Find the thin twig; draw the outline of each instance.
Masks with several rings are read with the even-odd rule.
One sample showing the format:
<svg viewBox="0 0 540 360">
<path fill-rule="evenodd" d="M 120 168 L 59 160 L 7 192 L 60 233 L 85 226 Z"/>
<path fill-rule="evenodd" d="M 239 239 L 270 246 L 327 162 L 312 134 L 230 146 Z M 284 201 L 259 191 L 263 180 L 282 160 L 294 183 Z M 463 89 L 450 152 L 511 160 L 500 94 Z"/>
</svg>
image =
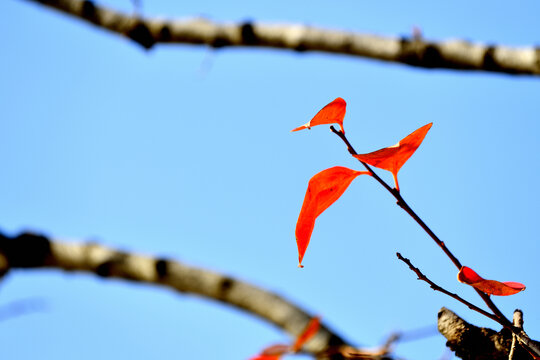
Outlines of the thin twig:
<svg viewBox="0 0 540 360">
<path fill-rule="evenodd" d="M 459 270 L 462 266 L 461 262 L 453 254 L 448 248 L 417 214 L 412 209 L 404 199 L 398 189 L 392 188 L 373 171 L 371 167 L 363 161 L 359 160 L 362 164 L 381 185 L 394 196 L 397 201 L 397 205 L 399 206 L 412 217 L 443 251 L 457 268 Z M 475 290 L 490 309 L 500 320 L 499 323 L 506 327 L 510 327 L 512 326 L 511 322 L 507 319 L 493 302 L 488 295 L 475 288 Z M 348 150 L 351 155 L 357 155 L 357 153 L 352 146 L 342 131 L 336 129 L 332 126 L 330 126 L 330 130 L 340 137 L 346 145 Z"/>
<path fill-rule="evenodd" d="M 43 299 L 39 298 L 28 298 L 24 299 L 20 299 L 4 304 L 0 305 L 0 322 L 13 318 L 38 312 L 44 312 L 47 308 L 47 303 Z"/>
<path fill-rule="evenodd" d="M 515 309 L 513 316 L 513 326 L 514 324 L 513 336 L 511 352 L 510 351 L 509 360 L 513 355 L 513 351 L 516 345 L 516 340 L 520 342 L 523 346 L 535 359 L 539 359 L 540 350 L 536 344 L 532 342 L 528 336 L 525 332 L 523 328 L 523 312 L 519 309 Z"/>
<path fill-rule="evenodd" d="M 516 346 L 516 336 L 513 332 L 512 337 L 512 341 L 511 348 L 510 350 L 508 359 L 511 360 L 513 360 L 515 350 Z"/>
<path fill-rule="evenodd" d="M 514 336 L 531 355 L 535 359 L 540 359 L 540 348 L 534 344 L 525 332 L 522 327 L 516 326 L 507 326 L 501 318 L 494 314 L 489 313 L 464 299 L 458 295 L 450 292 L 436 284 L 428 278 L 417 268 L 413 266 L 409 259 L 405 258 L 398 252 L 397 255 L 398 259 L 406 263 L 412 271 L 414 271 L 417 275 L 419 280 L 427 282 L 433 290 L 441 292 L 459 301 L 464 304 L 472 310 L 476 311 L 502 325 L 502 326 L 511 330 Z"/>
<path fill-rule="evenodd" d="M 431 325 L 402 332 L 401 332 L 399 340 L 400 343 L 405 342 L 409 342 L 421 340 L 433 336 L 440 335 L 437 328 L 437 325 Z"/>
<path fill-rule="evenodd" d="M 433 290 L 441 292 L 459 301 L 464 304 L 472 310 L 476 311 L 489 318 L 497 322 L 503 326 L 506 325 L 497 316 L 484 310 L 462 298 L 458 295 L 450 292 L 443 288 L 438 285 L 425 276 L 419 269 L 413 266 L 409 259 L 405 258 L 398 252 L 396 254 L 399 260 L 403 261 L 413 272 L 415 272 L 418 277 L 418 280 L 421 280 L 427 282 Z"/>
<path fill-rule="evenodd" d="M 521 310 L 517 309 L 514 311 L 513 318 L 513 325 L 518 329 L 522 330 L 523 328 L 523 314 Z M 509 360 L 513 360 L 514 354 L 516 349 L 517 341 L 517 336 L 513 332 L 512 337 L 512 342 L 511 347 L 508 358 Z"/>
</svg>

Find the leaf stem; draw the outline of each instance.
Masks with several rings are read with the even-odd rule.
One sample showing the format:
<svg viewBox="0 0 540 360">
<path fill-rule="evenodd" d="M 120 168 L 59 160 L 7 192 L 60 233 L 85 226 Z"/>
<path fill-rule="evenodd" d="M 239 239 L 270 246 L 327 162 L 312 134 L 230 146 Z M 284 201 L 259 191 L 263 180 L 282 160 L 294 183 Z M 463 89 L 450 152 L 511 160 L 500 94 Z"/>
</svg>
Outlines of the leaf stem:
<svg viewBox="0 0 540 360">
<path fill-rule="evenodd" d="M 419 225 L 435 242 L 443 251 L 452 262 L 456 266 L 458 270 L 462 267 L 461 263 L 438 237 L 412 209 L 407 203 L 401 195 L 399 189 L 392 188 L 374 172 L 372 168 L 363 161 L 359 160 L 362 164 L 370 173 L 386 190 L 392 194 L 397 201 L 397 205 L 399 206 L 413 218 Z M 512 323 L 506 318 L 493 302 L 487 294 L 479 290 L 475 289 L 475 290 L 493 313 L 500 321 L 497 321 L 506 327 L 512 327 Z M 338 131 L 332 126 L 330 126 L 330 130 L 343 140 L 342 141 L 346 144 L 348 152 L 353 156 L 358 154 L 352 146 L 342 131 Z"/>
</svg>

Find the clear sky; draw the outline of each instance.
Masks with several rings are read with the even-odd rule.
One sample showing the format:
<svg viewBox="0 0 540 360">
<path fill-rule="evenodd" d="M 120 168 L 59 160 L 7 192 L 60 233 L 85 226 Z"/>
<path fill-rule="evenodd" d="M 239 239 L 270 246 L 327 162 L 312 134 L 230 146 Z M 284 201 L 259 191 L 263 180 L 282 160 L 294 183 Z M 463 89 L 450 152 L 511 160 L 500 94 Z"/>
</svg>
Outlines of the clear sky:
<svg viewBox="0 0 540 360">
<path fill-rule="evenodd" d="M 423 284 L 394 255 L 398 250 L 436 282 L 482 306 L 473 290 L 456 281 L 456 270 L 433 243 L 378 184 L 366 176 L 356 179 L 341 199 L 319 218 L 302 269 L 298 269 L 294 229 L 309 178 L 323 169 L 338 165 L 361 169 L 336 136 L 323 127 L 291 134 L 289 130 L 308 121 L 321 107 L 340 95 L 349 103 L 345 121 L 348 137 L 360 153 L 391 145 L 425 123 L 435 123 L 420 148 L 399 173 L 403 196 L 461 260 L 487 278 L 523 282 L 528 290 L 513 296 L 493 299 L 509 318 L 516 307 L 524 310 L 525 327 L 531 337 L 540 340 L 538 253 L 540 97 L 540 78 L 421 69 L 344 56 L 242 48 L 216 50 L 195 46 L 159 46 L 148 53 L 126 40 L 30 2 L 7 0 L 0 2 L 0 31 L 3 35 L 0 56 L 0 230 L 12 235 L 26 229 L 69 240 L 96 241 L 114 248 L 168 257 L 232 275 L 279 293 L 320 316 L 340 334 L 358 345 L 377 346 L 394 330 L 408 331 L 436 325 L 438 310 L 444 305 L 476 325 L 498 328 L 497 324 Z M 14 271 L 1 282 L 0 305 L 27 298 L 42 302 L 37 312 L 0 321 L 3 356 L 8 359 L 246 359 L 267 345 L 288 339 L 284 333 L 252 316 L 213 302 L 160 288 L 50 270 Z M 487 43 L 526 46 L 539 44 L 538 2 L 534 1 L 506 4 L 490 1 L 415 2 L 319 1 L 278 2 L 267 0 L 226 2 L 204 1 L 144 1 L 143 14 L 173 17 L 203 16 L 218 21 L 290 22 L 393 36 L 409 35 L 416 25 L 428 39 L 462 38 Z M 443 337 L 437 336 L 398 345 L 396 355 L 409 359 L 438 359 L 445 353 Z M 131 12 L 128 0 L 108 5 Z M 378 172 L 390 182 L 389 173 Z"/>
</svg>

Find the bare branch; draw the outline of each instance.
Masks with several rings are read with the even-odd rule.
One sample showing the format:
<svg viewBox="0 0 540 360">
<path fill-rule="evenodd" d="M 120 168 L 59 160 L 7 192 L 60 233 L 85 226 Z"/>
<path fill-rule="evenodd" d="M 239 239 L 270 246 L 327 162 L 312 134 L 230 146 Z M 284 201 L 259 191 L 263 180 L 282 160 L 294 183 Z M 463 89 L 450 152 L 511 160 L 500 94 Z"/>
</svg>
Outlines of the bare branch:
<svg viewBox="0 0 540 360">
<path fill-rule="evenodd" d="M 398 252 L 396 254 L 399 260 L 403 261 L 414 272 L 415 272 L 419 280 L 427 282 L 433 290 L 441 292 L 457 300 L 465 305 L 471 309 L 497 322 L 503 326 L 505 326 L 505 323 L 495 315 L 488 312 L 484 310 L 462 298 L 458 295 L 450 292 L 443 288 L 438 285 L 425 276 L 422 272 L 411 263 L 409 259 L 405 258 Z"/>
<path fill-rule="evenodd" d="M 32 234 L 22 234 L 12 239 L 0 234 L 0 273 L 6 273 L 13 268 L 55 268 L 67 271 L 79 271 L 93 273 L 102 277 L 120 278 L 126 280 L 168 287 L 177 291 L 197 295 L 233 306 L 263 319 L 282 329 L 294 337 L 298 336 L 313 316 L 279 295 L 225 275 L 207 270 L 186 265 L 175 261 L 134 254 L 115 250 L 93 243 L 66 243 L 55 241 L 46 237 Z M 306 345 L 303 350 L 315 354 L 348 344 L 339 336 L 322 324 L 319 332 Z M 332 359 L 340 359 L 343 357 L 339 356 Z"/>
<path fill-rule="evenodd" d="M 513 320 L 513 326 L 521 330 L 523 329 L 523 314 L 521 310 L 517 309 L 514 311 Z M 514 354 L 516 350 L 517 341 L 516 337 L 517 338 L 515 334 L 513 332 L 512 337 L 512 342 L 510 351 L 508 356 L 508 360 L 514 360 Z"/>
<path fill-rule="evenodd" d="M 502 338 L 496 340 L 490 339 L 495 345 L 497 352 L 504 352 L 503 356 L 508 358 L 509 350 L 513 335 L 521 343 L 523 347 L 528 353 L 528 355 L 535 359 L 540 359 L 540 350 L 539 343 L 530 339 L 522 328 L 514 326 L 508 326 L 505 318 L 502 319 L 495 315 L 487 312 L 457 295 L 446 290 L 433 282 L 428 278 L 406 258 L 405 259 L 399 252 L 396 257 L 408 265 L 411 270 L 417 274 L 419 280 L 427 282 L 433 290 L 441 292 L 461 302 L 471 309 L 478 312 L 502 325 L 503 329 L 500 333 L 508 344 L 501 345 Z M 466 347 L 470 347 L 475 340 L 467 341 L 460 345 L 459 350 L 454 349 L 450 344 L 451 340 L 450 337 L 462 338 L 462 328 L 473 329 L 475 332 L 477 328 L 467 323 L 449 310 L 443 308 L 439 313 L 439 331 L 450 341 L 446 344 L 455 351 L 457 356 L 461 357 L 458 352 L 464 353 Z M 455 322 L 456 328 L 446 329 L 453 334 L 448 336 L 441 329 L 441 314 L 446 311 L 453 315 L 452 319 L 458 319 L 459 321 Z M 487 359 L 494 355 L 491 354 L 486 357 L 483 355 L 478 357 L 478 359 Z M 477 357 L 468 355 L 466 359 L 477 359 Z M 473 355 L 476 350 L 474 348 L 469 350 Z M 517 356 L 514 360 L 524 358 Z M 460 335 L 458 336 L 453 333 L 457 331 Z M 493 350 L 483 349 L 488 352 Z M 478 336 L 476 335 L 470 338 Z M 524 357 L 529 359 L 530 357 Z"/>
<path fill-rule="evenodd" d="M 91 1 L 75 0 L 30 0 L 48 6 L 91 23 L 97 26 L 128 37 L 148 50 L 158 43 L 171 43 L 205 45 L 215 48 L 240 46 L 247 47 L 265 47 L 296 51 L 316 51 L 335 54 L 343 54 L 405 64 L 417 67 L 485 71 L 512 74 L 540 75 L 540 48 L 530 47 L 519 48 L 472 43 L 464 40 L 451 40 L 439 42 L 426 41 L 420 36 L 412 36 L 407 38 L 387 37 L 350 32 L 317 28 L 298 24 L 276 25 L 249 22 L 224 24 L 203 19 L 175 20 L 135 17 L 98 5 Z"/>
<path fill-rule="evenodd" d="M 46 311 L 48 306 L 44 299 L 38 298 L 26 298 L 12 301 L 8 303 L 0 305 L 0 322 L 13 318 L 26 315 L 33 313 Z"/>
</svg>

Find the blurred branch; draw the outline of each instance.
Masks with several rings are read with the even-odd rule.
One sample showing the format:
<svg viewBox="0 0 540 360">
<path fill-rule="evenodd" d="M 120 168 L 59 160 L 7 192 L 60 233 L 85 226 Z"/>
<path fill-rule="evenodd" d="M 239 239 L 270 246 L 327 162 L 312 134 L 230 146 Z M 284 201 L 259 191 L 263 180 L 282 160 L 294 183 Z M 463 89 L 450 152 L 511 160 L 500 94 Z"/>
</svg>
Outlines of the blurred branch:
<svg viewBox="0 0 540 360">
<path fill-rule="evenodd" d="M 46 311 L 47 305 L 43 299 L 39 298 L 27 298 L 25 299 L 20 299 L 16 300 L 6 303 L 0 305 L 0 322 L 2 322 L 9 319 L 26 315 L 33 313 Z"/>
<path fill-rule="evenodd" d="M 158 43 L 171 43 L 205 45 L 215 48 L 242 46 L 247 47 L 262 47 L 291 50 L 299 52 L 314 51 L 336 54 L 343 54 L 405 64 L 425 68 L 442 68 L 460 70 L 476 70 L 511 74 L 540 75 L 540 48 L 530 47 L 517 48 L 498 45 L 488 45 L 459 40 L 451 40 L 439 42 L 425 41 L 417 32 L 408 37 L 388 37 L 318 28 L 299 24 L 281 25 L 272 25 L 250 22 L 223 24 L 204 19 L 170 20 L 132 16 L 98 5 L 91 1 L 75 0 L 30 0 L 51 7 L 97 26 L 128 37 L 148 50 Z"/>
<path fill-rule="evenodd" d="M 79 271 L 93 273 L 101 277 L 114 278 L 168 287 L 180 292 L 194 294 L 230 305 L 256 315 L 282 329 L 294 337 L 298 336 L 312 317 L 304 310 L 280 296 L 276 294 L 228 276 L 207 270 L 190 266 L 171 260 L 134 254 L 108 248 L 95 243 L 65 243 L 38 235 L 25 233 L 13 238 L 0 234 L 0 274 L 6 274 L 9 270 L 17 268 L 55 268 L 67 271 Z M 313 339 L 308 342 L 303 349 L 313 354 L 325 352 L 332 348 L 348 345 L 342 338 L 322 324 L 320 329 Z M 331 359 L 343 359 L 340 355 Z"/>
</svg>

